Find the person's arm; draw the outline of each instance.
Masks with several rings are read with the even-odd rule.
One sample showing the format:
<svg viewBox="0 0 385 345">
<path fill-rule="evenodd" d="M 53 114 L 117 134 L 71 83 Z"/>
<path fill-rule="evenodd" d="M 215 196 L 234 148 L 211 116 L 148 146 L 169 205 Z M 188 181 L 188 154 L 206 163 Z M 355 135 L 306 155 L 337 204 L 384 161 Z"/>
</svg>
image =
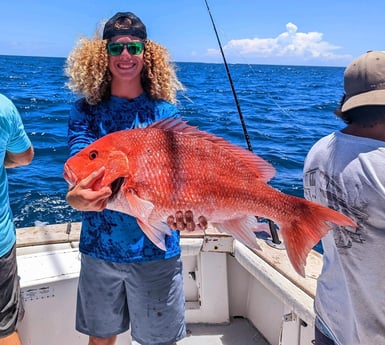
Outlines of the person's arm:
<svg viewBox="0 0 385 345">
<path fill-rule="evenodd" d="M 67 203 L 79 211 L 102 211 L 106 206 L 109 198 L 112 192 L 108 186 L 95 191 L 92 187 L 98 179 L 103 178 L 104 170 L 100 169 L 82 180 L 75 186 L 70 186 L 66 196 Z M 97 139 L 91 128 L 89 121 L 88 112 L 85 111 L 88 105 L 84 99 L 77 101 L 71 109 L 69 118 L 68 129 L 68 145 L 71 157 L 82 149 Z"/>
<path fill-rule="evenodd" d="M 11 100 L 2 95 L 1 94 L 0 100 L 1 104 L 0 115 L 0 130 L 7 133 L 7 140 L 5 148 L 4 165 L 7 168 L 13 168 L 19 166 L 28 165 L 32 160 L 34 156 L 34 152 L 32 144 L 26 132 L 20 115 L 16 107 Z"/>
<path fill-rule="evenodd" d="M 4 166 L 7 168 L 12 168 L 20 166 L 22 166 L 30 164 L 34 156 L 34 151 L 32 146 L 30 146 L 27 150 L 21 153 L 13 153 L 9 151 L 6 151 L 4 162 Z"/>
</svg>

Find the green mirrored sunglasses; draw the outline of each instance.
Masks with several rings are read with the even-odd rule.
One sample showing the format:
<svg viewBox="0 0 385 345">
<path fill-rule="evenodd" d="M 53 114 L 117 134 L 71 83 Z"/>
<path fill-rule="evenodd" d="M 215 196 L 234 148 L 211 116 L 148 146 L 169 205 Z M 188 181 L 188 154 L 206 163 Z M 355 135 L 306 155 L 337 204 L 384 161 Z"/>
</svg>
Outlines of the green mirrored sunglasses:
<svg viewBox="0 0 385 345">
<path fill-rule="evenodd" d="M 140 55 L 144 48 L 144 42 L 135 41 L 133 42 L 129 42 L 125 43 L 121 42 L 109 42 L 107 45 L 107 50 L 110 56 L 117 56 L 121 54 L 123 51 L 125 46 L 127 50 L 127 52 L 131 55 Z"/>
</svg>

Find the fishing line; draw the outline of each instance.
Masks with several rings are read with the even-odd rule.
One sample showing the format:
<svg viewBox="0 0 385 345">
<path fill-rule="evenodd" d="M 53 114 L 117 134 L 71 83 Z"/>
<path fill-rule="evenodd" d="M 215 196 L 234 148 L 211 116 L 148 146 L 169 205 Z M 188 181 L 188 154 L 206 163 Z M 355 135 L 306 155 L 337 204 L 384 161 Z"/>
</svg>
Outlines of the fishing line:
<svg viewBox="0 0 385 345">
<path fill-rule="evenodd" d="M 252 146 L 250 140 L 247 129 L 241 109 L 238 99 L 237 95 L 231 75 L 221 43 L 216 27 L 215 23 L 212 16 L 207 0 L 205 0 L 206 7 L 212 23 L 213 27 L 217 40 L 221 53 L 224 63 L 227 75 L 232 91 L 238 112 L 244 135 L 249 151 L 253 152 Z M 273 221 L 268 220 L 271 234 L 272 238 L 272 246 L 276 246 L 281 244 L 275 227 Z"/>
</svg>

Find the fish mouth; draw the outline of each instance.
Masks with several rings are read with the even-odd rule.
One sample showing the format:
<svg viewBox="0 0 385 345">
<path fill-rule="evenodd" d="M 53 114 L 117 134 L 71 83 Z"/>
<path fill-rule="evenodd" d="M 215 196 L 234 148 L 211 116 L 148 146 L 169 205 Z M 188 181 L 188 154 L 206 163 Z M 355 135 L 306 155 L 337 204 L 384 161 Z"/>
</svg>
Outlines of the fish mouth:
<svg viewBox="0 0 385 345">
<path fill-rule="evenodd" d="M 63 178 L 66 180 L 70 187 L 72 187 L 76 185 L 78 181 L 77 181 L 78 179 L 76 175 L 72 170 L 66 163 L 64 166 Z"/>
<path fill-rule="evenodd" d="M 112 182 L 110 186 L 112 193 L 109 199 L 109 201 L 111 201 L 115 199 L 119 191 L 125 180 L 125 178 L 124 177 L 120 177 L 118 178 Z"/>
<path fill-rule="evenodd" d="M 79 181 L 78 177 L 77 176 L 72 170 L 68 164 L 65 164 L 64 167 L 63 177 L 67 182 L 68 183 L 70 188 L 74 187 Z M 114 200 L 116 197 L 119 191 L 125 180 L 125 178 L 123 177 L 119 177 L 113 181 L 110 185 L 110 186 L 112 193 L 109 199 L 110 200 Z M 103 177 L 94 183 L 94 187 L 100 183 Z"/>
</svg>

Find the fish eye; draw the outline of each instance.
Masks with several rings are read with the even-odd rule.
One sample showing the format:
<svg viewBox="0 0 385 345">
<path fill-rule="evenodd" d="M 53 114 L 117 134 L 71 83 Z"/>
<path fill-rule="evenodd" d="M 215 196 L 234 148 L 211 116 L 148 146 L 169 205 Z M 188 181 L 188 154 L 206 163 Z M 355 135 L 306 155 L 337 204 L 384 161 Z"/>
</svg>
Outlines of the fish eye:
<svg viewBox="0 0 385 345">
<path fill-rule="evenodd" d="M 89 155 L 90 160 L 93 160 L 97 158 L 98 154 L 99 153 L 95 150 L 94 150 L 90 152 Z"/>
</svg>

